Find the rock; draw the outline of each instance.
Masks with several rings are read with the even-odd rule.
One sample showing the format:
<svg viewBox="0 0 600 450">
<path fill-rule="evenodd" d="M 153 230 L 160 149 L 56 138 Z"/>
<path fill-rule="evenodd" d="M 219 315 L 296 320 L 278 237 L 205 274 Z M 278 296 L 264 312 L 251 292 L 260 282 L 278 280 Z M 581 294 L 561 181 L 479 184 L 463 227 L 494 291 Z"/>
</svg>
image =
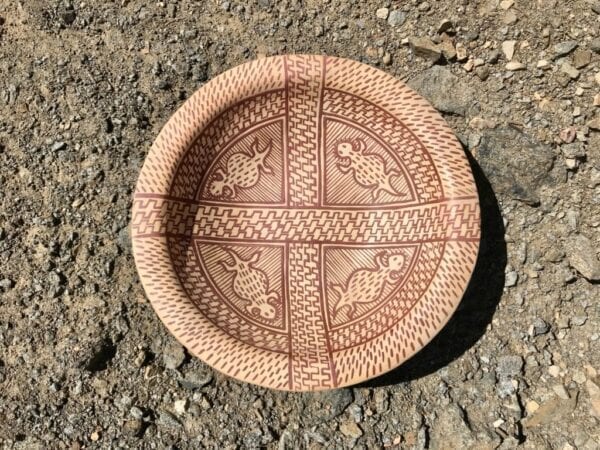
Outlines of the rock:
<svg viewBox="0 0 600 450">
<path fill-rule="evenodd" d="M 579 234 L 569 237 L 565 242 L 565 249 L 570 265 L 585 278 L 590 281 L 600 281 L 600 262 L 597 257 L 596 252 L 596 247 L 590 239 L 583 235 Z"/>
<path fill-rule="evenodd" d="M 577 79 L 579 76 L 579 72 L 577 69 L 567 62 L 563 62 L 560 67 L 561 72 L 562 72 L 569 76 L 569 78 L 573 79 Z"/>
<path fill-rule="evenodd" d="M 442 53 L 440 48 L 430 39 L 426 37 L 414 37 L 409 39 L 409 43 L 415 55 L 417 55 L 430 60 L 434 62 L 438 61 Z"/>
<path fill-rule="evenodd" d="M 136 419 L 142 419 L 144 414 L 143 415 L 143 411 L 138 407 L 134 406 L 130 409 L 130 416 Z"/>
<path fill-rule="evenodd" d="M 530 400 L 526 403 L 525 408 L 525 409 L 528 415 L 532 415 L 536 411 L 538 410 L 540 405 L 535 401 L 534 400 Z"/>
<path fill-rule="evenodd" d="M 506 69 L 509 71 L 514 71 L 525 70 L 526 68 L 526 66 L 522 63 L 518 61 L 511 61 L 506 64 Z"/>
<path fill-rule="evenodd" d="M 578 42 L 574 40 L 565 41 L 558 43 L 554 45 L 554 57 L 555 59 L 559 57 L 567 55 L 571 52 L 578 46 Z"/>
<path fill-rule="evenodd" d="M 176 400 L 174 403 L 173 409 L 177 415 L 183 415 L 186 411 L 186 410 L 188 403 L 187 399 L 179 399 L 181 400 Z"/>
<path fill-rule="evenodd" d="M 537 62 L 536 67 L 540 69 L 549 69 L 550 67 L 550 63 L 548 60 L 542 59 Z"/>
<path fill-rule="evenodd" d="M 592 54 L 591 51 L 581 49 L 574 52 L 572 59 L 573 59 L 573 64 L 576 69 L 580 69 L 588 65 L 591 61 Z"/>
<path fill-rule="evenodd" d="M 139 436 L 142 430 L 143 426 L 142 420 L 138 419 L 131 419 L 124 422 L 123 427 L 124 431 L 128 434 L 132 436 Z"/>
<path fill-rule="evenodd" d="M 340 430 L 343 435 L 350 437 L 354 439 L 358 439 L 363 433 L 360 427 L 353 421 L 348 420 L 340 423 Z"/>
<path fill-rule="evenodd" d="M 14 286 L 14 281 L 8 278 L 3 278 L 5 279 L 0 280 L 0 288 L 1 288 L 5 291 L 9 290 L 10 289 Z"/>
<path fill-rule="evenodd" d="M 168 428 L 178 428 L 182 426 L 178 419 L 174 415 L 167 411 L 161 410 L 163 411 L 159 411 L 159 416 L 156 422 L 157 425 Z"/>
<path fill-rule="evenodd" d="M 514 4 L 514 0 L 502 0 L 499 5 L 501 9 L 506 10 L 510 9 Z"/>
<path fill-rule="evenodd" d="M 541 318 L 537 317 L 534 321 L 532 327 L 532 334 L 534 337 L 548 333 L 550 329 L 550 325 Z"/>
<path fill-rule="evenodd" d="M 592 40 L 589 45 L 591 50 L 596 53 L 600 53 L 600 37 L 597 37 Z"/>
<path fill-rule="evenodd" d="M 550 179 L 549 172 L 553 166 L 554 158 L 552 150 L 547 146 L 538 142 L 533 138 L 512 127 L 499 127 L 499 128 L 483 131 L 480 145 L 477 153 L 479 163 L 495 191 L 532 205 L 539 204 L 538 188 Z"/>
<path fill-rule="evenodd" d="M 567 400 L 555 397 L 545 402 L 523 421 L 526 428 L 533 428 L 551 423 L 560 421 L 567 417 L 576 408 L 578 395 L 574 394 Z"/>
<path fill-rule="evenodd" d="M 516 14 L 513 10 L 509 10 L 503 15 L 502 20 L 502 22 L 506 25 L 511 25 L 517 22 L 518 18 Z"/>
<path fill-rule="evenodd" d="M 518 280 L 518 273 L 513 270 L 506 273 L 505 280 L 505 286 L 508 287 L 512 287 L 516 285 Z"/>
<path fill-rule="evenodd" d="M 389 14 L 389 9 L 384 7 L 376 10 L 376 17 L 383 20 L 387 19 Z"/>
<path fill-rule="evenodd" d="M 432 424 L 430 432 L 430 450 L 461 449 L 471 448 L 477 442 L 477 438 L 471 430 L 465 419 L 464 412 L 455 404 L 452 403 L 439 411 L 437 420 Z"/>
<path fill-rule="evenodd" d="M 581 384 L 585 383 L 586 379 L 587 379 L 585 374 L 584 372 L 580 370 L 576 370 L 573 374 L 572 378 L 576 383 Z"/>
<path fill-rule="evenodd" d="M 66 149 L 66 143 L 61 141 L 58 141 L 53 144 L 51 148 L 52 151 L 59 151 L 64 149 L 65 147 Z"/>
<path fill-rule="evenodd" d="M 513 377 L 521 374 L 523 368 L 524 362 L 522 357 L 517 355 L 508 355 L 499 357 L 496 368 L 496 373 L 499 379 Z"/>
<path fill-rule="evenodd" d="M 592 380 L 588 379 L 585 384 L 586 385 L 586 389 L 590 398 L 592 414 L 599 418 L 600 418 L 600 387 Z"/>
<path fill-rule="evenodd" d="M 467 51 L 465 47 L 461 44 L 457 44 L 456 47 L 456 55 L 457 61 L 461 62 L 465 61 L 468 57 Z"/>
<path fill-rule="evenodd" d="M 489 68 L 485 67 L 477 67 L 475 70 L 475 74 L 483 81 L 487 80 L 490 74 L 490 72 Z"/>
<path fill-rule="evenodd" d="M 440 66 L 433 66 L 408 82 L 409 85 L 431 102 L 434 107 L 440 111 L 464 116 L 472 103 L 473 93 L 470 87 L 453 74 L 448 68 Z"/>
<path fill-rule="evenodd" d="M 596 117 L 596 118 L 588 122 L 587 125 L 590 129 L 597 131 L 600 130 L 600 117 Z"/>
<path fill-rule="evenodd" d="M 388 23 L 389 25 L 395 27 L 401 26 L 405 23 L 406 19 L 406 14 L 402 11 L 398 10 L 394 10 L 389 13 L 388 19 L 387 17 Z"/>
<path fill-rule="evenodd" d="M 491 64 L 495 64 L 497 63 L 499 59 L 501 54 L 500 50 L 496 49 L 493 49 L 489 54 L 487 60 L 487 62 Z"/>
<path fill-rule="evenodd" d="M 456 50 L 453 44 L 450 40 L 443 40 L 438 46 L 442 52 L 442 53 L 444 57 L 447 61 L 451 61 L 455 59 L 457 55 L 456 54 Z"/>
<path fill-rule="evenodd" d="M 553 377 L 556 378 L 560 376 L 560 369 L 559 367 L 555 365 L 551 365 L 548 369 L 548 373 Z"/>
<path fill-rule="evenodd" d="M 567 401 L 570 397 L 567 391 L 563 385 L 561 384 L 557 384 L 552 387 L 553 390 L 558 397 Z"/>
<path fill-rule="evenodd" d="M 351 389 L 340 389 L 315 393 L 308 393 L 303 395 L 306 400 L 304 419 L 308 424 L 312 425 L 329 421 L 341 415 L 353 401 L 353 395 Z"/>
<path fill-rule="evenodd" d="M 438 27 L 437 32 L 439 34 L 450 32 L 454 30 L 454 24 L 451 20 L 447 19 L 443 19 L 440 23 Z"/>
<path fill-rule="evenodd" d="M 595 14 L 600 14 L 600 1 L 596 1 L 598 0 L 591 2 L 590 6 L 593 12 L 597 13 Z"/>
<path fill-rule="evenodd" d="M 183 347 L 179 344 L 173 341 L 169 341 L 165 346 L 162 351 L 163 355 L 162 356 L 164 366 L 168 369 L 177 369 L 184 362 L 185 358 L 185 352 Z"/>
<path fill-rule="evenodd" d="M 514 55 L 516 42 L 515 40 L 507 40 L 502 43 L 501 47 L 503 52 L 505 56 L 508 61 L 511 61 Z"/>
<path fill-rule="evenodd" d="M 186 373 L 184 378 L 179 380 L 179 384 L 183 387 L 190 390 L 199 389 L 207 385 L 213 380 L 213 375 L 212 370 L 206 367 L 198 370 L 192 370 Z"/>
</svg>

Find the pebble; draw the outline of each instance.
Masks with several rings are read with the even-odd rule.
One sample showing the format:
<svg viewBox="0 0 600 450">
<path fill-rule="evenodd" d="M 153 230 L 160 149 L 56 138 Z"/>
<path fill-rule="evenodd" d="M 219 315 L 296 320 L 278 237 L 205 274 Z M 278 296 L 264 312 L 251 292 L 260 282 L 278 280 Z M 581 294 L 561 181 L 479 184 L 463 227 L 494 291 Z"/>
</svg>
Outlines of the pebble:
<svg viewBox="0 0 600 450">
<path fill-rule="evenodd" d="M 186 410 L 188 403 L 187 399 L 185 399 L 175 400 L 173 408 L 176 414 L 181 415 L 183 415 L 186 411 Z"/>
<path fill-rule="evenodd" d="M 555 378 L 560 376 L 560 367 L 559 367 L 555 365 L 550 365 L 552 366 L 548 367 L 548 372 L 551 376 Z"/>
<path fill-rule="evenodd" d="M 441 111 L 464 116 L 472 103 L 474 93 L 467 83 L 465 83 L 455 75 L 446 67 L 439 65 L 434 65 L 414 78 L 409 81 L 409 85 L 432 103 L 435 108 Z M 454 95 L 446 95 L 451 91 Z"/>
<path fill-rule="evenodd" d="M 508 10 L 504 15 L 502 18 L 502 22 L 506 25 L 511 25 L 517 22 L 518 18 L 516 14 L 513 10 Z"/>
<path fill-rule="evenodd" d="M 66 149 L 66 143 L 61 141 L 58 141 L 53 144 L 51 148 L 52 151 L 59 151 L 64 149 L 65 147 Z"/>
<path fill-rule="evenodd" d="M 525 70 L 526 68 L 526 66 L 522 63 L 518 61 L 511 61 L 506 64 L 506 69 L 510 71 L 514 71 Z"/>
<path fill-rule="evenodd" d="M 565 41 L 558 43 L 554 45 L 554 50 L 555 58 L 561 57 L 566 55 L 573 51 L 578 45 L 578 42 L 574 40 L 569 40 L 571 41 Z"/>
<path fill-rule="evenodd" d="M 389 14 L 389 9 L 384 7 L 376 10 L 376 17 L 383 20 L 387 19 Z"/>
<path fill-rule="evenodd" d="M 507 273 L 506 272 L 505 281 L 505 286 L 508 287 L 512 287 L 516 285 L 518 280 L 518 273 L 514 270 Z"/>
<path fill-rule="evenodd" d="M 580 370 L 578 370 L 574 372 L 572 378 L 576 383 L 581 384 L 585 383 L 586 379 L 587 379 L 584 372 Z"/>
<path fill-rule="evenodd" d="M 600 262 L 596 255 L 596 251 L 597 247 L 590 239 L 583 235 L 578 234 L 567 239 L 565 243 L 565 249 L 570 265 L 576 270 L 585 278 L 590 281 L 596 281 L 600 280 Z"/>
<path fill-rule="evenodd" d="M 578 49 L 580 50 L 575 51 L 572 58 L 573 60 L 573 64 L 575 68 L 580 69 L 588 65 L 591 61 L 592 53 L 588 50 Z"/>
<path fill-rule="evenodd" d="M 593 100 L 593 106 L 600 106 L 600 93 L 594 95 Z"/>
<path fill-rule="evenodd" d="M 467 51 L 465 47 L 461 44 L 457 44 L 455 48 L 456 48 L 456 55 L 457 61 L 461 62 L 465 61 L 468 57 Z"/>
<path fill-rule="evenodd" d="M 565 73 L 567 75 L 572 79 L 577 79 L 579 76 L 579 70 L 578 70 L 569 63 L 565 61 L 561 64 L 560 68 L 561 72 Z"/>
<path fill-rule="evenodd" d="M 340 428 L 341 433 L 348 437 L 355 439 L 357 439 L 362 436 L 363 433 L 360 427 L 352 420 L 348 420 L 341 423 Z"/>
<path fill-rule="evenodd" d="M 505 56 L 508 61 L 511 61 L 514 55 L 516 42 L 515 40 L 507 40 L 509 41 L 504 41 L 501 45 L 502 50 Z"/>
<path fill-rule="evenodd" d="M 534 321 L 532 326 L 533 330 L 532 336 L 537 336 L 542 335 L 548 333 L 550 329 L 550 325 L 541 318 L 537 317 Z"/>
<path fill-rule="evenodd" d="M 14 286 L 14 282 L 10 279 L 9 278 L 5 278 L 1 280 L 0 281 L 0 288 L 4 289 L 5 291 L 12 288 Z"/>
<path fill-rule="evenodd" d="M 591 50 L 596 53 L 600 53 L 600 37 L 597 37 L 591 41 L 589 45 Z"/>
<path fill-rule="evenodd" d="M 200 370 L 192 370 L 186 373 L 184 378 L 179 380 L 180 385 L 185 388 L 192 390 L 201 388 L 207 385 L 212 381 L 213 377 L 213 372 L 208 368 Z"/>
<path fill-rule="evenodd" d="M 453 30 L 454 29 L 454 25 L 452 21 L 452 20 L 447 19 L 443 19 L 440 23 L 438 27 L 437 32 L 439 34 L 445 33 Z"/>
<path fill-rule="evenodd" d="M 542 59 L 537 62 L 536 67 L 542 69 L 546 69 L 550 68 L 550 63 L 548 60 Z"/>
<path fill-rule="evenodd" d="M 501 9 L 506 10 L 510 9 L 514 4 L 514 0 L 502 0 L 499 5 Z"/>
<path fill-rule="evenodd" d="M 499 357 L 497 362 L 496 373 L 499 378 L 506 378 L 519 375 L 522 371 L 524 362 L 522 357 L 517 355 L 508 355 Z"/>
<path fill-rule="evenodd" d="M 489 68 L 485 67 L 477 67 L 475 70 L 476 75 L 483 81 L 487 80 L 489 78 L 490 72 Z"/>
<path fill-rule="evenodd" d="M 600 117 L 596 117 L 595 119 L 590 120 L 587 124 L 588 127 L 593 130 L 600 130 Z"/>
<path fill-rule="evenodd" d="M 526 403 L 525 408 L 525 409 L 529 416 L 539 409 L 540 405 L 536 401 L 532 400 L 530 400 Z"/>
<path fill-rule="evenodd" d="M 594 382 L 590 379 L 588 379 L 585 384 L 589 395 L 593 414 L 598 418 L 600 418 L 600 387 Z"/>
<path fill-rule="evenodd" d="M 387 17 L 388 23 L 389 25 L 395 27 L 401 26 L 405 23 L 406 19 L 406 14 L 402 11 L 398 10 L 394 10 L 389 13 L 388 19 Z"/>
<path fill-rule="evenodd" d="M 185 352 L 183 347 L 176 342 L 170 341 L 164 346 L 162 353 L 163 353 L 162 357 L 164 365 L 167 369 L 177 369 L 184 362 L 185 358 Z"/>
<path fill-rule="evenodd" d="M 567 391 L 563 385 L 561 384 L 557 384 L 552 387 L 553 390 L 558 397 L 567 401 L 570 397 Z"/>
<path fill-rule="evenodd" d="M 443 40 L 438 46 L 442 52 L 443 55 L 446 60 L 449 61 L 456 59 L 457 53 L 456 55 L 456 50 L 453 44 L 450 40 Z"/>
<path fill-rule="evenodd" d="M 430 39 L 426 37 L 413 37 L 409 39 L 409 43 L 414 53 L 417 55 L 430 60 L 434 62 L 438 61 L 441 56 L 441 50 L 437 44 L 436 44 Z"/>
<path fill-rule="evenodd" d="M 133 406 L 130 410 L 130 416 L 134 418 L 135 419 L 142 419 L 143 417 L 143 412 L 139 407 Z"/>
<path fill-rule="evenodd" d="M 177 428 L 181 427 L 181 423 L 179 421 L 174 415 L 167 411 L 159 411 L 159 416 L 156 422 L 157 425 L 169 428 Z"/>
</svg>

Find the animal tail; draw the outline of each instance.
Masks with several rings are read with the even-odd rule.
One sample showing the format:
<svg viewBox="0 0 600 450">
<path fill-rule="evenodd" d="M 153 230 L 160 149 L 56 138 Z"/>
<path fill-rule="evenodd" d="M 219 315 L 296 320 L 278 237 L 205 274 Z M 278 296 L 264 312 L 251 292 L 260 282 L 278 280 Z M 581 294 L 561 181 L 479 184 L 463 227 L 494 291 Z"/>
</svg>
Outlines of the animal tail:
<svg viewBox="0 0 600 450">
<path fill-rule="evenodd" d="M 272 173 L 272 169 L 268 166 L 265 164 L 265 160 L 267 156 L 268 156 L 272 149 L 272 142 L 271 140 L 263 147 L 262 151 L 258 150 L 258 145 L 255 155 L 255 157 L 258 161 L 260 166 L 263 170 L 264 172 L 268 174 Z"/>
</svg>

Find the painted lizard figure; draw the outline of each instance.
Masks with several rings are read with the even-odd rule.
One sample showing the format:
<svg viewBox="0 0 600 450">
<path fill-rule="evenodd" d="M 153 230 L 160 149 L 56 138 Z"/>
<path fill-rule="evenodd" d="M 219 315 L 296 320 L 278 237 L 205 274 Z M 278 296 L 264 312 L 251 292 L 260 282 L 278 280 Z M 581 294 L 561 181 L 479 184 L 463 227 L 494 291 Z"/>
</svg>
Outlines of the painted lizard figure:
<svg viewBox="0 0 600 450">
<path fill-rule="evenodd" d="M 255 267 L 260 257 L 260 252 L 254 253 L 249 259 L 245 260 L 232 250 L 226 249 L 227 252 L 233 260 L 232 264 L 225 261 L 219 261 L 227 272 L 234 272 L 233 289 L 236 295 L 248 303 L 245 308 L 247 312 L 253 315 L 257 315 L 265 319 L 270 320 L 275 319 L 277 311 L 274 303 L 279 302 L 279 296 L 275 291 L 268 292 L 268 280 L 266 274 L 261 270 Z"/>
<path fill-rule="evenodd" d="M 250 153 L 242 151 L 232 154 L 228 159 L 226 165 L 226 170 L 222 168 L 216 168 L 213 179 L 209 187 L 210 194 L 216 197 L 234 198 L 237 194 L 237 189 L 242 189 L 252 187 L 259 181 L 261 173 L 271 174 L 273 170 L 264 163 L 272 148 L 272 141 L 269 141 L 262 150 L 259 150 L 259 142 L 257 137 L 250 146 Z"/>
<path fill-rule="evenodd" d="M 387 171 L 385 161 L 381 156 L 367 151 L 365 142 L 362 139 L 358 138 L 351 141 L 347 140 L 341 141 L 337 144 L 336 151 L 340 159 L 337 165 L 338 169 L 343 173 L 347 173 L 352 172 L 355 181 L 360 185 L 371 190 L 372 201 L 376 201 L 382 191 L 397 197 L 404 197 L 407 195 L 397 191 L 392 185 L 392 179 L 396 177 L 401 176 L 400 172 L 394 169 Z"/>
<path fill-rule="evenodd" d="M 331 286 L 338 296 L 338 300 L 333 309 L 333 315 L 337 314 L 344 308 L 348 307 L 348 316 L 351 320 L 356 310 L 357 304 L 368 304 L 379 300 L 386 283 L 395 284 L 401 280 L 400 275 L 403 268 L 406 262 L 406 256 L 402 253 L 394 253 L 387 250 L 376 255 L 374 259 L 376 267 L 369 269 L 359 269 L 353 272 L 350 276 L 345 287 L 341 285 L 335 284 Z"/>
</svg>

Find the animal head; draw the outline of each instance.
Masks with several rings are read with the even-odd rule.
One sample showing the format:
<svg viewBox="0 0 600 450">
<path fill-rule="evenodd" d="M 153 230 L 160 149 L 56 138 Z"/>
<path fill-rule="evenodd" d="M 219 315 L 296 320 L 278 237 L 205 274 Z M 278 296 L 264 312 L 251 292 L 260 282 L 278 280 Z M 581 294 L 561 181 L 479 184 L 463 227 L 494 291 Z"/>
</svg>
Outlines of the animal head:
<svg viewBox="0 0 600 450">
<path fill-rule="evenodd" d="M 229 189 L 225 182 L 221 179 L 222 180 L 214 179 L 210 185 L 209 190 L 209 191 L 212 196 L 218 197 L 222 196 L 225 192 L 226 189 Z"/>
<path fill-rule="evenodd" d="M 381 268 L 387 270 L 389 274 L 391 280 L 396 280 L 400 275 L 405 265 L 406 261 L 406 257 L 404 253 L 388 252 L 386 251 L 378 254 L 378 260 Z"/>
<path fill-rule="evenodd" d="M 273 292 L 269 294 L 265 293 L 261 297 L 258 304 L 252 304 L 247 306 L 246 309 L 250 314 L 259 316 L 264 319 L 271 320 L 275 318 L 277 313 L 277 308 L 271 303 L 279 299 L 276 293 Z"/>
<path fill-rule="evenodd" d="M 344 158 L 352 157 L 357 154 L 361 154 L 364 150 L 366 146 L 365 142 L 361 139 L 357 138 L 352 141 L 348 140 L 339 141 L 336 147 L 336 151 L 339 157 Z"/>
<path fill-rule="evenodd" d="M 238 272 L 250 269 L 260 258 L 260 252 L 254 253 L 249 259 L 245 260 L 240 257 L 237 253 L 231 250 L 227 249 L 226 250 L 229 254 L 233 260 L 233 265 L 225 261 L 221 261 L 221 263 L 226 270 L 231 272 L 233 271 Z"/>
</svg>

